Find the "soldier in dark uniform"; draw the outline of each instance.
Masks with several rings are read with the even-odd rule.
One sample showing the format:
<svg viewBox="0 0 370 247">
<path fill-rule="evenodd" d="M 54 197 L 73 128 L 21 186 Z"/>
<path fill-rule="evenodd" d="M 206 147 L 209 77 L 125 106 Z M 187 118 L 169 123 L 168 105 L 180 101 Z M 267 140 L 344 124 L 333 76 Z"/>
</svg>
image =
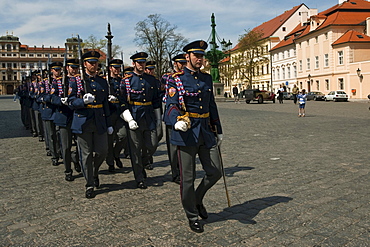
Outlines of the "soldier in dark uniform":
<svg viewBox="0 0 370 247">
<path fill-rule="evenodd" d="M 212 78 L 209 74 L 200 71 L 204 61 L 204 56 L 207 45 L 206 41 L 199 40 L 186 45 L 183 49 L 186 55 L 187 64 L 183 71 L 175 73 L 169 77 L 166 99 L 166 110 L 164 118 L 166 124 L 173 126 L 171 137 L 171 143 L 178 146 L 178 153 L 181 176 L 181 199 L 191 230 L 199 233 L 204 231 L 203 224 L 199 221 L 198 216 L 204 219 L 208 218 L 208 214 L 203 204 L 203 199 L 206 192 L 222 177 L 222 171 L 218 149 L 222 139 L 222 131 L 217 108 L 214 97 Z M 194 185 L 196 166 L 195 158 L 197 154 L 205 171 L 205 175 L 197 188 L 194 190 Z"/>
<path fill-rule="evenodd" d="M 73 111 L 68 106 L 68 91 L 70 80 L 74 81 L 77 74 L 78 73 L 79 61 L 78 59 L 70 59 L 66 61 L 66 66 L 65 73 L 67 73 L 67 76 L 64 75 L 65 80 L 63 85 L 63 80 L 56 80 L 56 83 L 51 84 L 51 91 L 50 93 L 51 97 L 50 102 L 57 107 L 55 114 L 54 121 L 56 128 L 59 133 L 61 146 L 61 152 L 65 169 L 65 181 L 72 181 L 75 179 L 72 175 L 73 172 L 71 168 L 72 158 L 72 154 L 71 150 L 72 146 L 72 132 L 71 127 L 73 115 Z M 77 172 L 81 172 L 81 169 L 78 163 L 75 163 L 75 168 Z M 73 159 L 78 160 L 78 156 Z"/>
<path fill-rule="evenodd" d="M 143 156 L 142 155 L 142 159 L 144 166 L 144 168 L 148 170 L 153 170 L 153 165 L 152 167 L 153 161 L 153 155 L 150 155 L 148 151 L 144 145 L 142 152 Z M 146 64 L 145 69 L 145 73 L 146 73 L 155 77 L 155 73 L 156 63 L 155 61 L 147 61 Z M 157 125 L 157 130 L 156 128 L 158 141 L 154 152 L 155 152 L 159 144 L 159 142 L 162 138 L 163 137 L 163 133 L 162 124 L 161 125 Z M 156 79 L 157 86 L 159 94 L 160 94 L 160 89 L 161 85 L 160 80 Z M 163 114 L 162 106 L 161 104 L 160 111 L 161 109 L 161 114 Z"/>
<path fill-rule="evenodd" d="M 40 93 L 40 86 L 41 80 L 36 75 L 41 73 L 38 71 L 34 71 L 31 75 L 31 81 L 29 90 L 31 103 L 30 113 L 31 119 L 31 125 L 32 129 L 33 137 L 39 137 L 39 141 L 44 141 L 44 129 L 43 122 L 42 122 L 40 110 L 41 106 L 40 107 L 41 102 L 39 97 Z"/>
<path fill-rule="evenodd" d="M 31 129 L 30 115 L 30 111 L 29 110 L 30 106 L 29 93 L 27 85 L 27 79 L 25 78 L 23 78 L 23 82 L 18 88 L 18 92 L 19 100 L 21 107 L 21 119 L 23 124 L 26 129 L 27 130 Z"/>
<path fill-rule="evenodd" d="M 140 52 L 130 57 L 133 61 L 134 71 L 126 75 L 123 79 L 125 98 L 128 105 L 128 109 L 124 110 L 121 116 L 129 125 L 129 141 L 131 153 L 131 162 L 138 188 L 143 189 L 148 188 L 145 182 L 146 174 L 143 164 L 142 157 L 142 149 L 144 144 L 150 155 L 154 153 L 157 142 L 157 134 L 156 129 L 158 124 L 161 124 L 161 117 L 160 110 L 161 102 L 158 92 L 157 83 L 155 77 L 144 73 L 145 65 L 148 54 L 144 52 Z"/>
<path fill-rule="evenodd" d="M 119 156 L 121 151 L 124 147 L 127 149 L 127 144 L 128 140 L 127 135 L 126 125 L 124 121 L 120 116 L 121 112 L 123 111 L 121 105 L 125 103 L 122 95 L 120 92 L 121 86 L 121 82 L 122 78 L 120 77 L 121 69 L 123 62 L 121 59 L 114 59 L 109 62 L 109 71 L 106 72 L 110 74 L 110 83 L 109 81 L 110 90 L 109 88 L 110 94 L 108 99 L 111 112 L 109 117 L 112 124 L 113 130 L 113 134 L 108 136 L 108 154 L 106 159 L 106 163 L 108 164 L 110 173 L 115 171 L 114 163 L 115 161 L 118 168 L 123 168 L 123 165 L 121 161 Z M 122 172 L 126 173 L 130 171 L 127 169 Z"/>
<path fill-rule="evenodd" d="M 58 161 L 60 157 L 60 143 L 57 134 L 56 127 L 54 123 L 55 114 L 57 109 L 56 105 L 52 104 L 51 99 L 54 92 L 52 89 L 54 85 L 61 84 L 62 77 L 61 76 L 61 70 L 64 65 L 60 62 L 55 62 L 49 65 L 51 69 L 50 68 L 52 75 L 50 83 L 46 78 L 41 85 L 42 102 L 42 108 L 41 115 L 43 120 L 45 124 L 45 130 L 49 139 L 45 140 L 48 141 L 48 145 L 52 156 L 52 165 L 56 166 L 58 165 Z"/>
<path fill-rule="evenodd" d="M 177 155 L 177 146 L 170 143 L 172 129 L 172 125 L 167 125 L 166 123 L 166 141 L 167 151 L 171 167 L 172 179 L 172 181 L 178 184 L 180 184 L 180 173 Z M 184 54 L 179 54 L 172 58 L 173 64 L 174 72 L 178 72 L 182 71 L 187 62 Z M 167 85 L 167 80 L 172 73 L 171 72 L 163 75 L 161 81 L 161 91 L 165 92 L 165 88 L 169 85 Z M 163 95 L 164 97 L 164 92 Z"/>
<path fill-rule="evenodd" d="M 98 174 L 100 166 L 105 159 L 108 151 L 108 140 L 107 133 L 112 135 L 113 129 L 108 119 L 110 112 L 108 102 L 108 86 L 106 81 L 97 75 L 99 53 L 95 51 L 90 51 L 82 54 L 83 63 L 85 70 L 82 78 L 86 81 L 82 81 L 80 76 L 76 76 L 74 81 L 70 81 L 68 96 L 68 104 L 74 112 L 71 129 L 73 133 L 77 133 L 77 141 L 81 167 L 84 176 L 87 182 L 85 194 L 86 198 L 95 198 L 94 185 L 97 189 L 100 185 Z"/>
</svg>

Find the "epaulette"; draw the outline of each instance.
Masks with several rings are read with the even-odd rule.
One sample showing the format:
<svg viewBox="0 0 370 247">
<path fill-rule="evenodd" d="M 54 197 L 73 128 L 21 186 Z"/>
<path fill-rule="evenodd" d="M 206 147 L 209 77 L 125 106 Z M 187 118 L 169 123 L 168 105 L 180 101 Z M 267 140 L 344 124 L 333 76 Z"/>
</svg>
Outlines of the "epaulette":
<svg viewBox="0 0 370 247">
<path fill-rule="evenodd" d="M 185 74 L 184 73 L 183 69 L 182 71 L 176 72 L 172 74 L 172 77 L 176 77 L 177 76 Z"/>
<path fill-rule="evenodd" d="M 129 78 L 133 76 L 133 74 L 127 74 L 122 78 L 125 79 Z"/>
</svg>

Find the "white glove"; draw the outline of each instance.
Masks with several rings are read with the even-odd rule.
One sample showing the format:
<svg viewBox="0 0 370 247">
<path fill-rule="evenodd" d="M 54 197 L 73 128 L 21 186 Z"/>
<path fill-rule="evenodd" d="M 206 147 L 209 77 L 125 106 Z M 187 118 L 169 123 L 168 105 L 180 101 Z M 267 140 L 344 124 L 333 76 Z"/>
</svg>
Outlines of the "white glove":
<svg viewBox="0 0 370 247">
<path fill-rule="evenodd" d="M 65 98 L 61 98 L 61 103 L 65 105 L 68 105 L 68 101 L 67 103 L 68 97 L 63 97 Z"/>
<path fill-rule="evenodd" d="M 220 146 L 222 142 L 223 138 L 223 134 L 217 134 L 217 146 Z"/>
<path fill-rule="evenodd" d="M 113 133 L 113 127 L 109 126 L 111 127 L 108 127 L 107 131 L 108 135 L 114 134 Z"/>
<path fill-rule="evenodd" d="M 186 122 L 182 121 L 177 121 L 174 126 L 175 130 L 179 130 L 185 132 L 188 130 L 188 126 Z"/>
<path fill-rule="evenodd" d="M 108 97 L 108 101 L 112 102 L 113 101 L 117 101 L 118 100 L 117 97 L 116 97 L 113 95 L 109 95 Z"/>
<path fill-rule="evenodd" d="M 88 104 L 93 102 L 95 100 L 95 96 L 90 93 L 86 93 L 83 97 L 84 104 Z"/>
<path fill-rule="evenodd" d="M 127 109 L 120 115 L 121 117 L 121 118 L 125 120 L 129 125 L 130 130 L 135 130 L 139 127 L 137 123 L 133 118 L 129 110 Z"/>
</svg>

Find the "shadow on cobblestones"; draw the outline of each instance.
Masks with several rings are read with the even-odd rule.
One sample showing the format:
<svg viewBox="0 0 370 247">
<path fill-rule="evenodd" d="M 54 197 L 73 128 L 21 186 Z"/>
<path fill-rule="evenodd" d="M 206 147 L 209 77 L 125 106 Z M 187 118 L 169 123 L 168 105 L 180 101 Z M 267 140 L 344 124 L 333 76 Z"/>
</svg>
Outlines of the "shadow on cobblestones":
<svg viewBox="0 0 370 247">
<path fill-rule="evenodd" d="M 209 214 L 209 219 L 205 221 L 208 223 L 213 223 L 222 221 L 233 220 L 237 220 L 241 223 L 248 224 L 258 224 L 253 218 L 259 214 L 262 210 L 280 203 L 287 203 L 294 199 L 290 197 L 278 196 L 271 196 L 269 197 L 260 198 L 252 200 L 226 208 L 222 212 L 213 214 Z"/>
</svg>

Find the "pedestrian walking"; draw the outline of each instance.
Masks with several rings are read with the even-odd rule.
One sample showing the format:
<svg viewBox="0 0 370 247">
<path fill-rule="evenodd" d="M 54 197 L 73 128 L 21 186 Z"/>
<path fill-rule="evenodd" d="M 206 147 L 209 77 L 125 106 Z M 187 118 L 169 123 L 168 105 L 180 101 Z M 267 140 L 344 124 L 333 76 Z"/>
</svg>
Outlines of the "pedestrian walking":
<svg viewBox="0 0 370 247">
<path fill-rule="evenodd" d="M 297 104 L 297 96 L 299 92 L 299 89 L 295 83 L 292 89 L 292 92 L 294 104 Z"/>
</svg>

